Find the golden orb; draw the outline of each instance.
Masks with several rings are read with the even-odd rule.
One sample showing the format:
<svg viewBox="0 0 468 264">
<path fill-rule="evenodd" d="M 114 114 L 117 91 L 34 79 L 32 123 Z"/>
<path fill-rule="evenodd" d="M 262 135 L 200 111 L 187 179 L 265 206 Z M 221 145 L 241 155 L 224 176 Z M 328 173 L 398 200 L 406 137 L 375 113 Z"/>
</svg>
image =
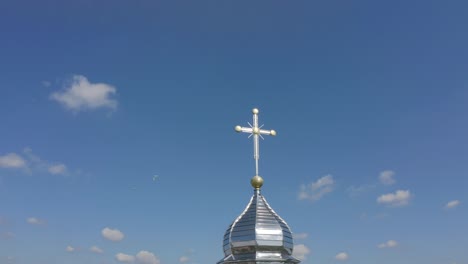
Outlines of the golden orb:
<svg viewBox="0 0 468 264">
<path fill-rule="evenodd" d="M 263 178 L 257 175 L 255 176 L 251 179 L 251 183 L 252 187 L 254 187 L 256 189 L 260 189 L 262 186 L 264 182 Z"/>
<path fill-rule="evenodd" d="M 256 108 L 255 107 L 252 111 L 253 114 L 258 114 L 259 112 L 260 111 Z"/>
<path fill-rule="evenodd" d="M 237 132 L 241 132 L 242 129 L 241 126 L 235 126 L 235 131 Z"/>
<path fill-rule="evenodd" d="M 252 131 L 253 131 L 254 134 L 259 134 L 260 133 L 260 129 L 256 127 L 254 127 Z"/>
<path fill-rule="evenodd" d="M 276 136 L 277 134 L 275 130 L 271 130 L 270 133 L 272 136 Z"/>
</svg>

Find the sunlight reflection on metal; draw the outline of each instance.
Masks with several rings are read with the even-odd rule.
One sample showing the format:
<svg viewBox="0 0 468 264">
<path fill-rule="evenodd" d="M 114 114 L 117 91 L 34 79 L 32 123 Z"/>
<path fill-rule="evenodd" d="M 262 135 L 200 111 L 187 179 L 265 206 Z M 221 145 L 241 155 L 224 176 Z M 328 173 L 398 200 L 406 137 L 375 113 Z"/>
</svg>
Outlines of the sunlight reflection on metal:
<svg viewBox="0 0 468 264">
<path fill-rule="evenodd" d="M 292 233 L 288 225 L 269 205 L 266 200 L 261 194 L 260 189 L 263 184 L 263 179 L 258 174 L 259 144 L 259 137 L 263 139 L 262 135 L 276 135 L 276 131 L 272 130 L 266 130 L 260 129 L 264 126 L 258 126 L 258 116 L 259 110 L 255 108 L 252 110 L 253 116 L 253 125 L 249 124 L 250 128 L 246 127 L 236 126 L 234 131 L 238 132 L 249 133 L 249 137 L 254 136 L 254 155 L 256 170 L 256 175 L 251 179 L 251 184 L 254 189 L 254 193 L 245 209 L 228 228 L 224 234 L 223 249 L 225 257 L 216 264 L 280 264 L 285 263 L 292 264 L 296 264 L 301 261 L 292 256 L 294 246 Z"/>
<path fill-rule="evenodd" d="M 254 194 L 246 208 L 243 212 L 228 228 L 225 233 L 223 243 L 223 248 L 225 256 L 218 264 L 237 263 L 246 263 L 250 264 L 259 263 L 299 263 L 300 261 L 292 256 L 293 248 L 293 239 L 291 231 L 287 224 L 269 205 L 266 200 L 261 194 L 259 188 L 254 190 Z"/>
</svg>

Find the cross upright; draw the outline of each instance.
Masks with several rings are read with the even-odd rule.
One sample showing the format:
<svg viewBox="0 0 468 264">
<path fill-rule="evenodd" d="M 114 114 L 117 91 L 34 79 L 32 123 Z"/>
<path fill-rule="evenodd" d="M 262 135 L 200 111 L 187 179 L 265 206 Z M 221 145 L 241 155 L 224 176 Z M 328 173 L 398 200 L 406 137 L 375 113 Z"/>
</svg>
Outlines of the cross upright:
<svg viewBox="0 0 468 264">
<path fill-rule="evenodd" d="M 260 129 L 264 126 L 263 125 L 259 127 L 258 122 L 258 115 L 259 111 L 256 107 L 252 110 L 253 116 L 253 125 L 249 123 L 248 123 L 250 127 L 246 127 L 236 126 L 234 131 L 238 132 L 249 133 L 249 139 L 252 135 L 253 136 L 254 146 L 254 155 L 255 163 L 256 175 L 254 176 L 259 176 L 258 173 L 259 148 L 259 136 L 263 139 L 262 135 L 267 135 L 276 136 L 276 131 L 274 130 L 268 130 Z"/>
</svg>

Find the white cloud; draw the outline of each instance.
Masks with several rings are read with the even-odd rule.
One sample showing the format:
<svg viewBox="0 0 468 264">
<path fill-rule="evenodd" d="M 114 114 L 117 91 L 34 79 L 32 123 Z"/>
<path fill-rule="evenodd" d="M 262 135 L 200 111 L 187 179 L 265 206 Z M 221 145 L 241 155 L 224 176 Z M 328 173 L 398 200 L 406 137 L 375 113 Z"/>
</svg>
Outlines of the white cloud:
<svg viewBox="0 0 468 264">
<path fill-rule="evenodd" d="M 293 238 L 296 239 L 304 239 L 308 237 L 308 234 L 306 233 L 295 233 L 294 235 L 293 233 Z"/>
<path fill-rule="evenodd" d="M 382 171 L 379 176 L 379 179 L 382 184 L 387 185 L 391 185 L 395 183 L 394 175 L 395 175 L 394 171 L 388 170 L 384 171 Z"/>
<path fill-rule="evenodd" d="M 182 256 L 179 258 L 179 262 L 182 263 L 186 263 L 190 261 L 190 258 L 186 256 Z"/>
<path fill-rule="evenodd" d="M 394 240 L 388 240 L 387 242 L 379 244 L 377 247 L 380 248 L 392 248 L 398 246 L 398 243 Z"/>
<path fill-rule="evenodd" d="M 22 168 L 24 173 L 30 174 L 34 172 L 66 175 L 70 173 L 69 172 L 65 164 L 61 163 L 51 163 L 47 161 L 40 158 L 40 157 L 33 153 L 32 148 L 26 147 L 23 151 L 23 155 L 21 156 L 15 153 L 10 153 L 0 157 L 0 168 Z"/>
<path fill-rule="evenodd" d="M 335 256 L 335 259 L 341 261 L 345 261 L 349 259 L 349 255 L 347 253 L 343 252 L 339 253 Z"/>
<path fill-rule="evenodd" d="M 26 167 L 26 161 L 20 156 L 15 153 L 8 153 L 8 154 L 1 156 L 0 157 L 0 168 L 22 168 Z"/>
<path fill-rule="evenodd" d="M 140 251 L 136 256 L 137 262 L 143 264 L 160 264 L 160 260 L 152 253 L 147 251 Z"/>
<path fill-rule="evenodd" d="M 62 164 L 57 164 L 55 165 L 50 165 L 48 169 L 49 173 L 56 175 L 59 174 L 66 174 L 67 170 L 67 169 L 66 165 Z"/>
<path fill-rule="evenodd" d="M 96 246 L 92 246 L 90 249 L 90 251 L 96 253 L 100 254 L 103 253 L 103 250 Z"/>
<path fill-rule="evenodd" d="M 34 225 L 39 225 L 44 224 L 44 221 L 35 217 L 30 217 L 26 219 L 27 223 Z"/>
<path fill-rule="evenodd" d="M 382 195 L 377 198 L 377 202 L 382 204 L 386 204 L 392 206 L 403 206 L 408 205 L 409 202 L 412 196 L 412 195 L 409 190 L 398 190 L 394 193 L 391 193 Z"/>
<path fill-rule="evenodd" d="M 449 202 L 448 202 L 445 207 L 445 208 L 449 209 L 457 207 L 460 203 L 460 201 L 458 200 L 453 200 Z"/>
<path fill-rule="evenodd" d="M 118 261 L 126 263 L 135 263 L 135 262 L 139 264 L 160 264 L 160 260 L 151 252 L 142 250 L 135 255 L 137 256 L 128 255 L 123 253 L 119 253 L 115 256 Z"/>
<path fill-rule="evenodd" d="M 319 179 L 311 185 L 312 189 L 312 190 L 316 190 L 321 189 L 321 188 L 326 186 L 333 185 L 334 183 L 333 176 L 331 175 L 327 175 Z"/>
<path fill-rule="evenodd" d="M 50 99 L 54 100 L 62 104 L 66 108 L 76 112 L 84 110 L 93 110 L 99 108 L 108 108 L 114 111 L 117 107 L 117 100 L 110 98 L 116 94 L 116 88 L 110 85 L 103 83 L 90 83 L 86 77 L 81 75 L 74 75 L 67 85 L 65 85 L 64 90 L 55 92 L 50 95 Z"/>
<path fill-rule="evenodd" d="M 120 241 L 124 238 L 124 234 L 119 230 L 117 229 L 113 229 L 106 227 L 101 232 L 103 237 L 109 240 L 114 241 Z"/>
<path fill-rule="evenodd" d="M 301 185 L 300 190 L 298 195 L 298 199 L 301 200 L 308 199 L 312 201 L 316 201 L 322 198 L 324 195 L 333 191 L 334 183 L 333 176 L 331 175 L 327 175 L 322 177 L 315 182 L 313 182 L 307 185 L 303 184 Z"/>
<path fill-rule="evenodd" d="M 310 252 L 311 252 L 309 248 L 303 244 L 296 244 L 298 245 L 294 245 L 293 251 L 293 255 L 294 257 L 299 259 L 300 260 L 304 260 L 306 259 L 306 255 L 310 254 Z"/>
<path fill-rule="evenodd" d="M 67 246 L 66 249 L 67 252 L 74 252 L 75 250 L 76 249 L 71 246 Z"/>
<path fill-rule="evenodd" d="M 122 253 L 118 253 L 117 255 L 116 253 L 116 257 L 115 255 L 117 261 L 127 263 L 134 263 L 135 261 L 135 257 L 131 255 L 129 255 Z"/>
</svg>

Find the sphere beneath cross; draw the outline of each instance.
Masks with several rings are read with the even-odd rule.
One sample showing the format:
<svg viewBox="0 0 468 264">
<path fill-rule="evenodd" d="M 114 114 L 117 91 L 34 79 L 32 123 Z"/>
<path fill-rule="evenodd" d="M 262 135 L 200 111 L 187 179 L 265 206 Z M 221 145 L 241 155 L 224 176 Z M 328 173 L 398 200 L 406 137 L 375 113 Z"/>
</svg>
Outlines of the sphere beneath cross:
<svg viewBox="0 0 468 264">
<path fill-rule="evenodd" d="M 258 175 L 254 176 L 251 180 L 251 184 L 253 188 L 254 187 L 256 189 L 260 189 L 262 186 L 264 182 L 263 178 Z"/>
</svg>

